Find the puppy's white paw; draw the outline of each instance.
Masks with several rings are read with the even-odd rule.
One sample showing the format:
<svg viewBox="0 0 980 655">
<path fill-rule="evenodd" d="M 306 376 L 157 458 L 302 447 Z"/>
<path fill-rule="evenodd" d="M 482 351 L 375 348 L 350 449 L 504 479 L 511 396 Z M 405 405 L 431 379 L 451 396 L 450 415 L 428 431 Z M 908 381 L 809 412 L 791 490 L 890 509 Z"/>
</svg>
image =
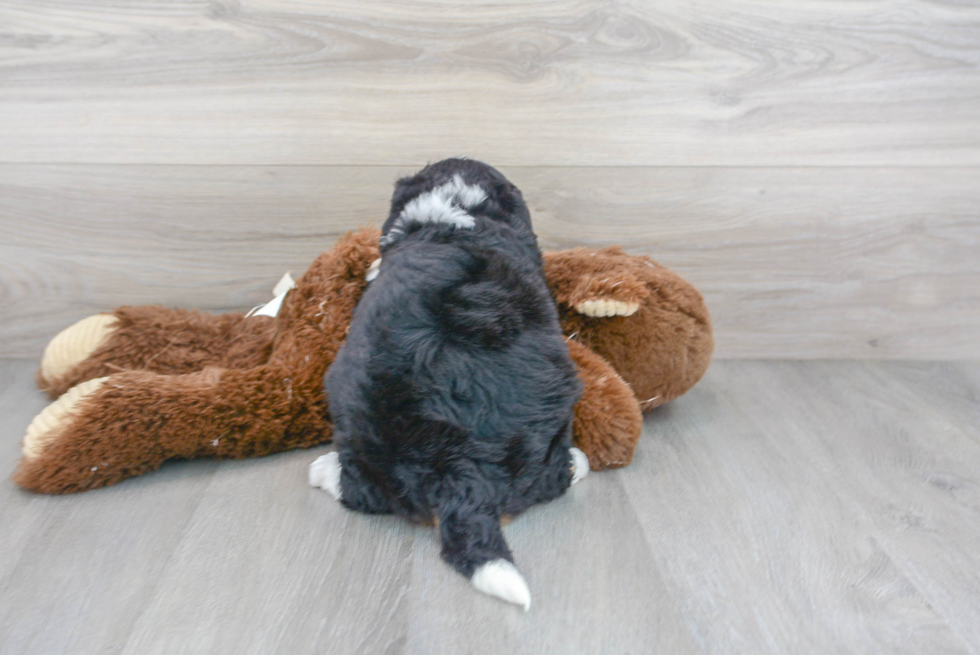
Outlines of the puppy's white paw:
<svg viewBox="0 0 980 655">
<path fill-rule="evenodd" d="M 570 450 L 572 457 L 572 469 L 573 475 L 571 484 L 575 484 L 587 476 L 590 470 L 588 458 L 583 451 L 573 446 Z"/>
<path fill-rule="evenodd" d="M 514 565 L 505 559 L 497 559 L 488 562 L 477 568 L 471 579 L 473 586 L 479 591 L 502 599 L 508 602 L 522 606 L 525 611 L 529 609 L 531 602 L 530 592 L 524 579 Z"/>
<path fill-rule="evenodd" d="M 340 485 L 341 467 L 339 460 L 339 454 L 334 451 L 318 458 L 310 464 L 308 472 L 309 485 L 328 491 L 337 501 L 341 500 L 341 489 Z"/>
</svg>

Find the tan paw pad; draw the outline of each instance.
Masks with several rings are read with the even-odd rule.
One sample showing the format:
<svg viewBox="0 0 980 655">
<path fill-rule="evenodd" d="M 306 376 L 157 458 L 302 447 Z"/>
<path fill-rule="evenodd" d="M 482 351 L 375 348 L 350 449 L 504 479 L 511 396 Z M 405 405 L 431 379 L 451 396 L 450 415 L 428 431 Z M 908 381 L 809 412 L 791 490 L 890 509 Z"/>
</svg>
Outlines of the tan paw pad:
<svg viewBox="0 0 980 655">
<path fill-rule="evenodd" d="M 46 348 L 41 363 L 41 375 L 45 381 L 50 382 L 65 374 L 86 358 L 108 339 L 115 327 L 117 319 L 111 314 L 97 314 L 78 321 L 55 336 Z"/>
<path fill-rule="evenodd" d="M 576 311 L 587 316 L 596 317 L 629 316 L 635 313 L 639 308 L 639 303 L 632 302 L 632 303 L 608 299 L 598 299 L 594 300 L 588 300 L 578 303 L 575 307 Z"/>
<path fill-rule="evenodd" d="M 25 458 L 31 459 L 39 455 L 43 450 L 57 435 L 57 429 L 63 425 L 70 419 L 72 411 L 77 405 L 87 397 L 95 392 L 108 378 L 103 377 L 86 381 L 71 388 L 54 402 L 50 404 L 35 417 L 28 427 L 22 443 L 22 453 Z"/>
</svg>

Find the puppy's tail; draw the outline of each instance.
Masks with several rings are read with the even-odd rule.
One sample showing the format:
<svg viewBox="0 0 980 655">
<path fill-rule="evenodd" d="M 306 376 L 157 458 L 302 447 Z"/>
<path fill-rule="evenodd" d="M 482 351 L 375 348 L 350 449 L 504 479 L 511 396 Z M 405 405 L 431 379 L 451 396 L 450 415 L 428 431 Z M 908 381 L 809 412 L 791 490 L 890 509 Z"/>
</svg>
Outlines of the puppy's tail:
<svg viewBox="0 0 980 655">
<path fill-rule="evenodd" d="M 486 484 L 481 480 L 471 479 L 467 481 L 447 476 L 443 481 L 438 513 L 443 559 L 469 578 L 477 590 L 521 606 L 527 611 L 531 603 L 530 593 L 525 581 L 514 565 L 512 555 L 501 531 L 499 511 L 493 503 L 481 501 Z"/>
</svg>

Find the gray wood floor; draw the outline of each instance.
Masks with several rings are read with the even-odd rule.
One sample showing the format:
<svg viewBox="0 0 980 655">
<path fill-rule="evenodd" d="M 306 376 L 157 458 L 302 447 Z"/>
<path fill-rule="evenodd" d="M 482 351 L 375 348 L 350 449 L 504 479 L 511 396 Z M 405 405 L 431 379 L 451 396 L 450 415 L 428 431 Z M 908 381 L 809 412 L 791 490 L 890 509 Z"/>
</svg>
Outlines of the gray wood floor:
<svg viewBox="0 0 980 655">
<path fill-rule="evenodd" d="M 529 614 L 478 594 L 440 562 L 434 532 L 395 519 L 351 514 L 305 483 L 305 466 L 327 447 L 241 462 L 181 462 L 112 488 L 69 497 L 32 496 L 4 481 L 0 495 L 0 653 L 235 653 L 775 653 L 980 653 L 980 364 L 943 363 L 718 361 L 692 393 L 650 415 L 636 459 L 628 469 L 592 475 L 563 498 L 519 518 L 505 530 L 535 599 Z M 0 471 L 13 470 L 23 429 L 45 402 L 31 387 L 31 362 L 0 362 Z"/>
</svg>

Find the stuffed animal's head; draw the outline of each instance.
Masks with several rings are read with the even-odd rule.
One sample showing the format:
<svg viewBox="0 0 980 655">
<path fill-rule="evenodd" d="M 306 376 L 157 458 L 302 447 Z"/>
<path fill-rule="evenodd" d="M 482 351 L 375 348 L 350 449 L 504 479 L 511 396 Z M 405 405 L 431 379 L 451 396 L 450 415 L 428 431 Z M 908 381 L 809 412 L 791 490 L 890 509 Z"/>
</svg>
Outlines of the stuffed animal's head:
<svg viewBox="0 0 980 655">
<path fill-rule="evenodd" d="M 707 369 L 713 350 L 713 341 L 710 319 L 704 301 L 696 289 L 671 271 L 646 257 L 627 255 L 618 246 L 597 250 L 581 248 L 545 254 L 545 274 L 558 306 L 564 332 L 604 357 L 632 388 L 643 410 L 648 410 L 679 396 L 694 386 Z"/>
</svg>

